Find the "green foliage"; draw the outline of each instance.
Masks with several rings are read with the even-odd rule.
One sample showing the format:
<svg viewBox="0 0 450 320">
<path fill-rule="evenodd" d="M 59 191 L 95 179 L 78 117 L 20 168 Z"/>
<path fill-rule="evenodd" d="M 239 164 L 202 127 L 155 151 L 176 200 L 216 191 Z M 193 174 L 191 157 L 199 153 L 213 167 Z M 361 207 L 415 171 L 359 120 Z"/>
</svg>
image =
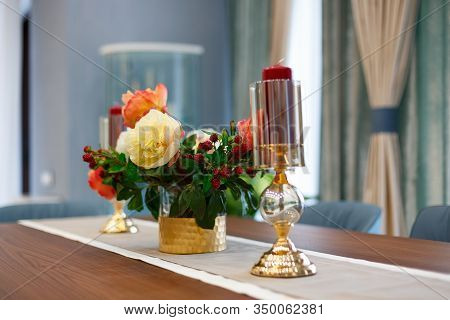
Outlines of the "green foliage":
<svg viewBox="0 0 450 320">
<path fill-rule="evenodd" d="M 154 187 L 148 187 L 145 192 L 145 202 L 146 206 L 154 218 L 157 220 L 159 215 L 160 197 L 158 190 L 158 187 L 152 186 Z"/>
<path fill-rule="evenodd" d="M 247 167 L 251 167 L 251 152 L 245 151 L 242 155 L 231 152 L 239 146 L 240 140 L 235 138 L 237 134 L 236 124 L 232 120 L 229 130 L 223 129 L 221 133 L 215 133 L 218 139 L 197 148 L 197 135 L 189 135 L 181 142 L 178 160 L 173 163 L 150 169 L 139 168 L 124 154 L 111 150 L 85 151 L 94 157 L 95 168 L 103 167 L 104 171 L 103 183 L 110 185 L 116 190 L 118 200 L 128 200 L 128 209 L 140 211 L 146 207 L 156 220 L 159 216 L 161 196 L 161 187 L 169 191 L 171 203 L 169 217 L 177 217 L 194 218 L 199 226 L 206 229 L 213 229 L 215 222 L 215 218 L 226 213 L 230 208 L 227 202 L 241 203 L 239 210 L 233 209 L 233 214 L 248 215 L 253 215 L 257 210 L 260 192 L 255 190 L 252 178 L 242 173 Z M 213 132 L 203 131 L 210 136 Z"/>
<path fill-rule="evenodd" d="M 205 229 L 213 229 L 215 224 L 215 218 L 220 215 L 224 215 L 226 211 L 224 191 L 214 190 L 209 198 L 207 209 L 204 216 L 201 219 L 197 216 L 195 216 L 196 222 L 199 226 Z"/>
</svg>

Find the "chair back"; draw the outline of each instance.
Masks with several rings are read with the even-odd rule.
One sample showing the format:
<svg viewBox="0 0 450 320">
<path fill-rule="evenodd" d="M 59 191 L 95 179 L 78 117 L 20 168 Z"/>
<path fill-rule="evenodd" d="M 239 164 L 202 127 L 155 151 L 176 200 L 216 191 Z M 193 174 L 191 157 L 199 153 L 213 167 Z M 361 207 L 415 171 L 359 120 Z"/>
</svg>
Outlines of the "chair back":
<svg viewBox="0 0 450 320">
<path fill-rule="evenodd" d="M 84 216 L 106 214 L 110 213 L 112 209 L 108 209 L 108 203 L 105 202 L 105 205 L 95 205 L 76 202 L 56 202 L 52 203 L 35 203 L 17 204 L 0 207 L 0 223 L 13 222 L 23 219 L 31 219 L 54 218 L 77 216 Z"/>
<path fill-rule="evenodd" d="M 381 216 L 381 209 L 378 207 L 373 205 L 356 202 L 344 201 L 334 201 L 330 202 L 322 202 L 306 208 L 300 220 L 301 223 L 318 226 L 334 228 L 342 228 L 355 231 L 364 232 L 369 232 L 377 223 Z"/>
<path fill-rule="evenodd" d="M 412 238 L 441 241 L 446 242 L 450 242 L 450 206 L 433 206 L 422 209 L 417 216 L 411 231 L 410 236 Z"/>
</svg>

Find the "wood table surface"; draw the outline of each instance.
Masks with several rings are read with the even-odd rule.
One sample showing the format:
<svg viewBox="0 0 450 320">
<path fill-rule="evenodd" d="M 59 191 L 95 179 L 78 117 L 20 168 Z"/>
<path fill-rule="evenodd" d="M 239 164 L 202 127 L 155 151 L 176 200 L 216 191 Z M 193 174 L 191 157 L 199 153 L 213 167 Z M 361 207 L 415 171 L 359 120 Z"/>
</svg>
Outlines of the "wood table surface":
<svg viewBox="0 0 450 320">
<path fill-rule="evenodd" d="M 201 299 L 248 299 L 249 297 L 159 268 L 140 261 L 131 259 L 106 251 L 57 236 L 15 224 L 0 224 L 0 298 L 5 299 Z M 440 242 L 374 235 L 302 225 L 296 225 L 290 236 L 298 247 L 314 251 L 367 260 L 446 273 L 450 273 L 450 244 Z M 228 217 L 227 222 L 227 234 L 271 243 L 274 239 L 274 233 L 271 226 L 250 220 Z"/>
</svg>

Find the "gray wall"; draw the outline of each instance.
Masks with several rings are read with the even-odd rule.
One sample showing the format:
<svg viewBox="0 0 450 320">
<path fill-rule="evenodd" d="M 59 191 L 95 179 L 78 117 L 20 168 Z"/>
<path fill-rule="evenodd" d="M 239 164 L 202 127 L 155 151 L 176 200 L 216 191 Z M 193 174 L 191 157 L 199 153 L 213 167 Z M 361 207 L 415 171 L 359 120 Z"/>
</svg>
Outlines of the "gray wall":
<svg viewBox="0 0 450 320">
<path fill-rule="evenodd" d="M 87 168 L 81 160 L 82 148 L 85 144 L 98 145 L 98 117 L 104 113 L 105 75 L 95 64 L 103 65 L 97 49 L 104 44 L 115 42 L 136 41 L 182 42 L 202 45 L 205 49 L 202 63 L 203 81 L 202 96 L 203 110 L 194 110 L 200 113 L 203 123 L 224 123 L 230 116 L 228 21 L 226 12 L 227 4 L 226 0 L 85 0 L 39 0 L 32 3 L 31 18 L 33 22 L 47 30 L 51 35 L 33 25 L 31 32 L 31 88 L 32 92 L 31 103 L 31 190 L 33 195 L 59 195 L 74 201 L 100 201 L 87 186 L 86 178 Z M 50 186 L 43 186 L 40 181 L 40 176 L 45 170 L 54 174 L 55 182 Z"/>
</svg>

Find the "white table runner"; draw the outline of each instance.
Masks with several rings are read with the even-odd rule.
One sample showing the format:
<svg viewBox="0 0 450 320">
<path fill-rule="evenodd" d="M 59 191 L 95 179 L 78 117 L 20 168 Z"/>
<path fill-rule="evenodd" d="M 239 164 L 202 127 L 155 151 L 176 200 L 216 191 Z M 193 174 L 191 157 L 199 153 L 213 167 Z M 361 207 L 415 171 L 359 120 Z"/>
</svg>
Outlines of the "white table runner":
<svg viewBox="0 0 450 320">
<path fill-rule="evenodd" d="M 56 219 L 18 221 L 22 225 L 83 243 L 151 264 L 201 281 L 260 299 L 441 299 L 450 298 L 450 274 L 439 273 L 378 263 L 303 250 L 318 267 L 317 275 L 303 278 L 283 279 L 263 278 L 250 275 L 249 270 L 263 252 L 270 248 L 271 244 L 236 237 L 228 236 L 227 242 L 228 248 L 224 251 L 210 254 L 180 255 L 165 254 L 158 251 L 158 223 L 136 219 L 134 221 L 141 230 L 136 234 L 99 234 L 98 230 L 106 220 L 104 216 Z"/>
</svg>

